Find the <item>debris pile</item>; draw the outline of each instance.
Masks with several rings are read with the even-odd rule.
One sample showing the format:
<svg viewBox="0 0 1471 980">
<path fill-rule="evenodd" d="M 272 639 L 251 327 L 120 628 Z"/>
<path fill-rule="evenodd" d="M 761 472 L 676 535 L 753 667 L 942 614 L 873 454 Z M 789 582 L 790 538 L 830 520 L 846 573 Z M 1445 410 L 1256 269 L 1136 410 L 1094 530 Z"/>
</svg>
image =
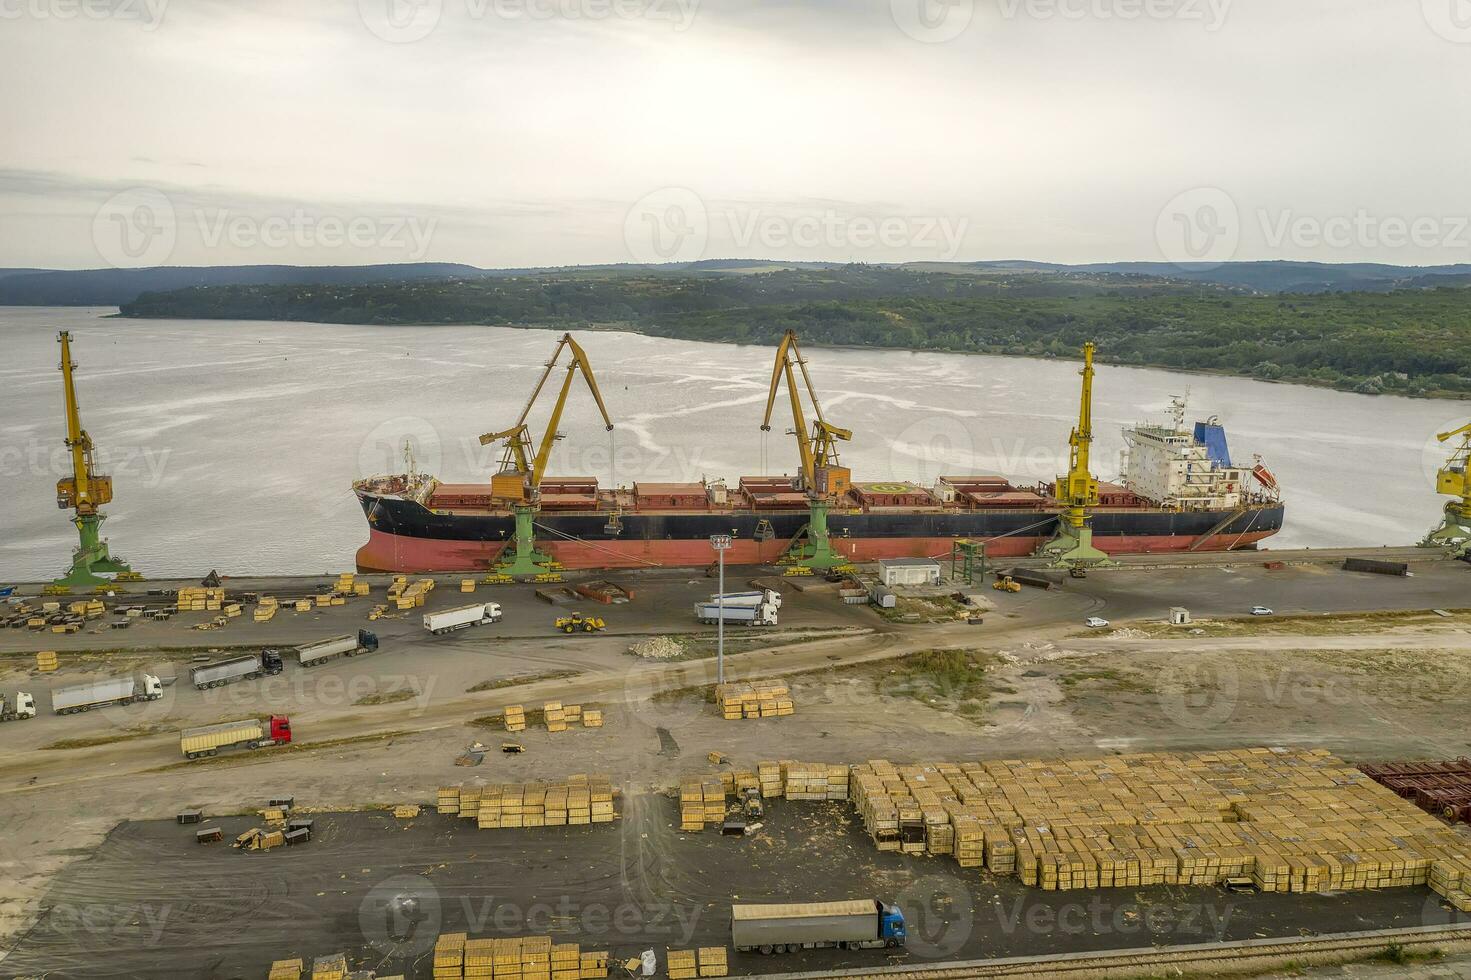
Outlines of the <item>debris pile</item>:
<svg viewBox="0 0 1471 980">
<path fill-rule="evenodd" d="M 676 659 L 684 655 L 685 649 L 681 643 L 666 636 L 655 636 L 643 640 L 629 647 L 631 653 L 643 659 L 665 660 Z"/>
</svg>

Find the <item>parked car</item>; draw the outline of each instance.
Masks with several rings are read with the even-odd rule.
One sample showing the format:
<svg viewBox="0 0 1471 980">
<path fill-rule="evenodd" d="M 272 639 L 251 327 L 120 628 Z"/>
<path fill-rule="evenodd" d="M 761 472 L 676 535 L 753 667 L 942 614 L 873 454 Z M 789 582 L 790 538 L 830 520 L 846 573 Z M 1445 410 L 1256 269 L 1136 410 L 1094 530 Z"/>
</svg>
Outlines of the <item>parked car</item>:
<svg viewBox="0 0 1471 980">
<path fill-rule="evenodd" d="M 1088 617 L 1085 621 L 1085 626 L 1091 629 L 1097 629 L 1106 628 L 1110 625 L 1109 621 L 1103 618 L 1094 616 L 1095 617 Z"/>
<path fill-rule="evenodd" d="M 1273 610 L 1267 606 L 1257 605 L 1251 609 L 1251 615 L 1256 616 L 1270 616 L 1274 614 Z"/>
</svg>

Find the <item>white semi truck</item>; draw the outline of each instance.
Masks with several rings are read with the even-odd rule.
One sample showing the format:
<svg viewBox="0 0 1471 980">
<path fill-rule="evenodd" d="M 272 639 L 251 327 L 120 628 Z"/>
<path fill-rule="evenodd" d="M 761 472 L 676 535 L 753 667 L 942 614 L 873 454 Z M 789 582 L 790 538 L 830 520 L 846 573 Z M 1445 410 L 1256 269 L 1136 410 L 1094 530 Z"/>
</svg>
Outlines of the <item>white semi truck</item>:
<svg viewBox="0 0 1471 980">
<path fill-rule="evenodd" d="M 485 602 L 424 614 L 423 619 L 423 627 L 434 635 L 440 635 L 451 631 L 498 622 L 503 618 L 500 604 L 495 602 Z"/>
<path fill-rule="evenodd" d="M 0 694 L 0 722 L 14 720 L 22 720 L 31 718 L 36 715 L 35 701 L 32 694 L 25 692 L 18 692 L 13 700 L 8 698 L 4 694 Z"/>
<path fill-rule="evenodd" d="M 117 704 L 130 704 L 140 700 L 153 701 L 162 698 L 162 682 L 155 675 L 143 674 L 141 686 L 133 676 L 106 679 L 55 689 L 51 695 L 53 710 L 55 714 L 72 714 Z"/>
<path fill-rule="evenodd" d="M 753 626 L 774 626 L 778 624 L 778 614 L 776 605 L 765 602 L 754 605 L 732 605 L 727 603 L 722 607 L 719 601 L 696 603 L 694 608 L 695 616 L 701 623 L 714 624 L 723 619 L 726 624 Z"/>
</svg>

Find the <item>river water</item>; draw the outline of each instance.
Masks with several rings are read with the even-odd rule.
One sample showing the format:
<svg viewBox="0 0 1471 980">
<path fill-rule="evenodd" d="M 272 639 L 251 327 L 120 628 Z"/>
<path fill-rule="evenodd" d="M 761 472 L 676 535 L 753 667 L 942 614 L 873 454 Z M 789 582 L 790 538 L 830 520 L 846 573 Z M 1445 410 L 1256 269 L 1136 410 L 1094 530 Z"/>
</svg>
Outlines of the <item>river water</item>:
<svg viewBox="0 0 1471 980">
<path fill-rule="evenodd" d="M 463 326 L 375 327 L 292 323 L 109 319 L 107 309 L 0 308 L 0 581 L 48 578 L 64 570 L 76 533 L 54 503 L 54 483 L 67 471 L 56 331 L 72 330 L 82 417 L 116 486 L 104 531 L 115 551 L 147 575 L 318 573 L 350 569 L 367 527 L 349 487 L 360 476 L 402 471 L 404 441 L 413 444 L 418 468 L 450 482 L 484 481 L 499 460 L 497 447 L 480 447 L 477 435 L 512 425 L 558 336 L 552 331 Z M 1269 547 L 1412 544 L 1439 518 L 1433 475 L 1442 455 L 1433 435 L 1465 419 L 1464 403 L 1379 397 L 1168 371 L 1101 366 L 1095 394 L 1095 468 L 1104 479 L 1117 474 L 1123 425 L 1164 417 L 1172 395 L 1189 393 L 1191 417 L 1220 416 L 1238 462 L 1259 453 L 1284 486 L 1288 525 Z M 813 349 L 807 359 L 829 420 L 856 432 L 843 454 L 858 480 L 932 481 L 940 473 L 1002 472 L 1020 483 L 1050 479 L 1062 468 L 1078 402 L 1078 363 L 972 355 Z M 602 482 L 681 481 L 794 471 L 797 459 L 785 397 L 778 401 L 771 434 L 759 431 L 773 352 L 769 349 L 665 340 L 611 332 L 580 333 L 617 428 L 607 434 L 580 379 L 576 380 L 548 473 L 597 476 Z M 553 401 L 545 396 L 530 420 L 539 437 Z"/>
</svg>

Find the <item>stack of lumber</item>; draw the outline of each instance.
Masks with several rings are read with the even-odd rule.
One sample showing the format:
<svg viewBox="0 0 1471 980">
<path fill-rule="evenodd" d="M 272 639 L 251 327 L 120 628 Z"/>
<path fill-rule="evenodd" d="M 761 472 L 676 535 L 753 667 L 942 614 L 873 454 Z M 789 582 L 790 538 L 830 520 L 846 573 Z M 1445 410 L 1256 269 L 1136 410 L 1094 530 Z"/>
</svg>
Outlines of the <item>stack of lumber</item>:
<svg viewBox="0 0 1471 980">
<path fill-rule="evenodd" d="M 433 953 L 433 980 L 459 980 L 465 976 L 465 958 L 468 935 L 462 932 L 441 934 L 436 941 Z"/>
<path fill-rule="evenodd" d="M 565 712 L 561 701 L 553 701 L 544 703 L 544 719 L 549 732 L 565 732 L 568 728 Z"/>
<path fill-rule="evenodd" d="M 822 763 L 803 763 L 792 761 L 782 761 L 779 765 L 784 787 L 784 795 L 791 799 L 804 800 L 847 800 L 849 793 L 849 771 L 847 766 Z"/>
<path fill-rule="evenodd" d="M 587 708 L 582 711 L 582 724 L 584 728 L 598 728 L 603 727 L 603 714 L 601 709 L 595 709 Z"/>
<path fill-rule="evenodd" d="M 460 586 L 460 592 L 465 594 L 474 593 L 476 590 L 476 582 L 474 578 L 461 579 Z"/>
<path fill-rule="evenodd" d="M 402 611 L 424 606 L 428 593 L 433 590 L 435 584 L 432 578 L 419 579 L 410 584 L 404 576 L 396 576 L 387 591 L 387 599 L 397 610 Z"/>
<path fill-rule="evenodd" d="M 459 792 L 459 801 L 458 816 L 467 819 L 478 819 L 484 788 L 480 786 L 461 786 Z"/>
<path fill-rule="evenodd" d="M 394 817 L 400 819 L 410 819 L 417 818 L 420 814 L 420 807 L 417 805 L 400 805 L 394 807 L 393 812 Z"/>
<path fill-rule="evenodd" d="M 308 612 L 312 610 L 313 604 L 311 600 L 303 599 L 295 602 L 294 609 L 297 612 Z"/>
<path fill-rule="evenodd" d="M 699 975 L 696 950 L 679 950 L 669 949 L 667 953 L 667 972 L 670 980 L 696 980 Z"/>
<path fill-rule="evenodd" d="M 438 813 L 458 815 L 460 808 L 460 786 L 450 786 L 448 787 L 440 787 L 437 792 L 436 808 Z"/>
<path fill-rule="evenodd" d="M 1246 876 L 1265 892 L 1317 892 L 1428 885 L 1454 905 L 1471 907 L 1471 842 L 1327 752 L 1259 748 L 1187 754 L 1144 753 L 1095 759 L 1005 760 L 896 766 L 880 759 L 856 767 L 852 779 L 853 800 L 878 848 L 952 854 L 961 865 L 1018 874 L 1024 883 L 1048 890 L 1156 885 L 1212 885 L 1229 877 Z"/>
<path fill-rule="evenodd" d="M 582 720 L 583 706 L 579 704 L 567 704 L 563 706 L 564 719 L 569 725 L 578 723 Z"/>
<path fill-rule="evenodd" d="M 41 651 L 36 654 L 37 670 L 43 672 L 51 672 L 58 669 L 58 656 L 56 651 Z"/>
<path fill-rule="evenodd" d="M 494 784 L 477 789 L 476 816 L 479 829 L 507 829 L 573 825 L 580 826 L 613 821 L 611 781 L 608 776 L 575 774 L 562 781 Z M 460 815 L 465 816 L 465 795 L 469 789 L 460 789 Z"/>
<path fill-rule="evenodd" d="M 757 773 L 762 797 L 768 798 L 782 797 L 784 790 L 780 764 L 776 762 L 763 762 L 758 764 Z"/>
<path fill-rule="evenodd" d="M 177 608 L 179 612 L 202 611 L 219 611 L 224 603 L 225 592 L 224 588 L 185 587 L 179 589 L 177 593 Z"/>
<path fill-rule="evenodd" d="M 727 683 L 716 686 L 716 703 L 720 707 L 723 719 L 730 720 L 785 716 L 794 714 L 794 705 L 787 682 L 777 680 L 754 680 L 756 681 Z"/>
<path fill-rule="evenodd" d="M 551 937 L 546 935 L 507 938 L 470 938 L 463 933 L 441 935 L 435 947 L 433 977 L 437 980 L 489 980 L 494 977 L 512 980 L 600 980 L 607 977 L 609 954 L 605 951 L 583 951 L 578 944 L 554 944 Z"/>
<path fill-rule="evenodd" d="M 103 601 L 95 600 L 79 600 L 68 604 L 68 611 L 74 615 L 90 619 L 98 618 L 104 615 L 106 610 Z"/>
<path fill-rule="evenodd" d="M 254 622 L 266 622 L 271 620 L 277 613 L 279 606 L 278 600 L 272 596 L 262 596 L 253 613 Z"/>
<path fill-rule="evenodd" d="M 521 704 L 507 706 L 503 711 L 505 728 L 509 732 L 519 732 L 525 730 L 526 722 L 524 708 Z"/>
<path fill-rule="evenodd" d="M 345 953 L 338 953 L 327 956 L 317 957 L 313 960 L 312 980 L 346 980 L 348 973 Z"/>
<path fill-rule="evenodd" d="M 699 968 L 699 976 L 703 978 L 708 977 L 724 977 L 728 975 L 728 964 L 727 951 L 725 947 L 703 947 L 698 950 Z"/>
<path fill-rule="evenodd" d="M 300 958 L 273 961 L 268 974 L 267 980 L 300 980 L 301 974 L 304 968 L 304 961 Z"/>
</svg>

